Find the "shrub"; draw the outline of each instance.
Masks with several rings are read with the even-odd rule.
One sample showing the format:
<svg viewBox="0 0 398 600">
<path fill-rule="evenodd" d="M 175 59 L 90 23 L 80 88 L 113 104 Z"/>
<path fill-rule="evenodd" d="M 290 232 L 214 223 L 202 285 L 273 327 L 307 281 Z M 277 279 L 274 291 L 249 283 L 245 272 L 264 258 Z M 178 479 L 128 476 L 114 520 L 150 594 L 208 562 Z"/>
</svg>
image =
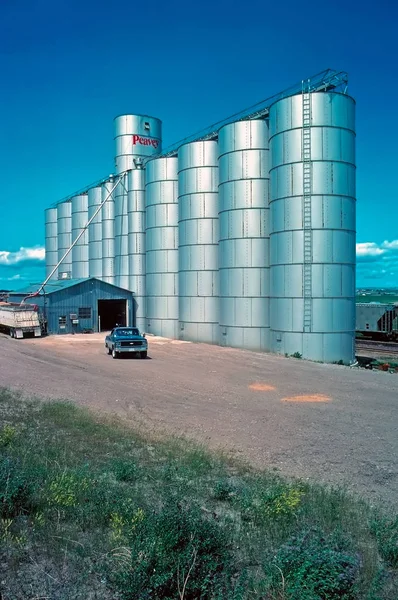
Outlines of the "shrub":
<svg viewBox="0 0 398 600">
<path fill-rule="evenodd" d="M 182 509 L 177 505 L 166 505 L 159 513 L 152 513 L 135 520 L 135 525 L 130 537 L 127 553 L 117 553 L 119 557 L 116 563 L 116 574 L 113 579 L 122 597 L 127 600 L 141 600 L 152 598 L 193 600 L 199 598 L 203 600 L 210 599 L 222 583 L 222 572 L 229 560 L 226 539 L 219 525 L 203 516 L 197 508 Z"/>
<path fill-rule="evenodd" d="M 353 600 L 357 598 L 356 587 L 356 581 L 360 565 L 359 558 L 344 550 L 338 540 L 334 537 L 327 537 L 317 530 L 310 530 L 292 538 L 280 548 L 275 558 L 275 572 L 272 577 L 273 581 L 272 586 L 275 592 L 284 592 L 285 600 L 318 600 L 324 598 L 328 600 Z"/>
</svg>

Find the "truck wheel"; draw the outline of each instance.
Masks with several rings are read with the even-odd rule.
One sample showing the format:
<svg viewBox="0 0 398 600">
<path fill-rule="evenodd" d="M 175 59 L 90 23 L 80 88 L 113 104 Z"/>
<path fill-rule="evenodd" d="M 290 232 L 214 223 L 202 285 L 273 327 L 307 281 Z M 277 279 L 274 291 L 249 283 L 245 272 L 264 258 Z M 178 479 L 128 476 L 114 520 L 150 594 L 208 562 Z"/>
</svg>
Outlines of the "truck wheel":
<svg viewBox="0 0 398 600">
<path fill-rule="evenodd" d="M 13 338 L 14 338 L 14 330 L 12 329 L 10 329 L 10 337 Z"/>
<path fill-rule="evenodd" d="M 108 347 L 107 346 L 107 351 L 108 355 L 111 355 L 112 354 L 112 350 Z"/>
<path fill-rule="evenodd" d="M 141 351 L 140 355 L 141 357 L 141 359 L 146 359 L 147 357 L 147 351 Z"/>
<path fill-rule="evenodd" d="M 112 351 L 112 355 L 113 359 L 114 359 L 118 358 L 118 354 L 115 350 L 114 348 Z"/>
</svg>

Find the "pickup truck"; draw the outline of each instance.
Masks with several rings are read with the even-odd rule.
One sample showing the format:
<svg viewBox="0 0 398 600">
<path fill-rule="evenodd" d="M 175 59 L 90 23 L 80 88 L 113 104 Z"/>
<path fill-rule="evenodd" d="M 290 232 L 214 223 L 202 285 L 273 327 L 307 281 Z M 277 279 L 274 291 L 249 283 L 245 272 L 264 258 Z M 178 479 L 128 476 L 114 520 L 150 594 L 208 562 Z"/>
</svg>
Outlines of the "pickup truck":
<svg viewBox="0 0 398 600">
<path fill-rule="evenodd" d="M 140 353 L 140 357 L 144 359 L 147 357 L 148 343 L 144 335 L 141 335 L 137 327 L 115 327 L 105 339 L 105 347 L 109 355 L 111 355 L 114 359 L 118 358 L 121 353 Z"/>
</svg>

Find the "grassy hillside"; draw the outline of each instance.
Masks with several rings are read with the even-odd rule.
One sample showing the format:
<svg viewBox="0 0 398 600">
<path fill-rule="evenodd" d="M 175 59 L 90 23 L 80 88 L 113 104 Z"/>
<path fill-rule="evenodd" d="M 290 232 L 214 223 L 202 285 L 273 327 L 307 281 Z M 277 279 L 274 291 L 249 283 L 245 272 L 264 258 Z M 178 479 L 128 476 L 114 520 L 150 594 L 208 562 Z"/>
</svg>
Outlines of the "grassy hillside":
<svg viewBox="0 0 398 600">
<path fill-rule="evenodd" d="M 396 600 L 398 596 L 398 520 L 396 516 L 381 515 L 365 503 L 352 500 L 341 490 L 330 491 L 301 481 L 286 481 L 274 473 L 260 473 L 242 465 L 234 464 L 183 440 L 157 439 L 141 432 L 134 432 L 121 422 L 98 417 L 69 403 L 46 403 L 27 401 L 8 390 L 0 390 L 0 596 L 2 600 L 67 599 L 132 600 L 161 599 L 186 600 L 200 599 L 234 600 L 253 599 L 286 600 Z"/>
</svg>

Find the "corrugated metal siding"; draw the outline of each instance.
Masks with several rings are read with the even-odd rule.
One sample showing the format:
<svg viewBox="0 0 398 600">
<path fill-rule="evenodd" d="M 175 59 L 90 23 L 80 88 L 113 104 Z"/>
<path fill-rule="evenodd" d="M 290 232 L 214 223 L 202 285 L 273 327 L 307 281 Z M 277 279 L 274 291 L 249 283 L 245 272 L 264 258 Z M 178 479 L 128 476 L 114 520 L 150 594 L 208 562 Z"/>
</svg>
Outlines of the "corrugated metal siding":
<svg viewBox="0 0 398 600">
<path fill-rule="evenodd" d="M 73 327 L 74 332 L 81 332 L 85 329 L 92 329 L 98 332 L 98 300 L 127 300 L 127 309 L 129 324 L 134 324 L 133 294 L 128 291 L 98 280 L 88 280 L 73 287 L 55 292 L 48 296 L 47 305 L 47 309 L 48 329 L 49 333 L 60 333 L 59 322 L 59 316 L 66 316 L 66 328 L 60 332 L 67 333 L 72 333 L 72 324 L 69 317 L 70 314 L 78 314 L 79 308 L 91 307 L 91 319 L 79 319 L 79 324 Z"/>
</svg>

